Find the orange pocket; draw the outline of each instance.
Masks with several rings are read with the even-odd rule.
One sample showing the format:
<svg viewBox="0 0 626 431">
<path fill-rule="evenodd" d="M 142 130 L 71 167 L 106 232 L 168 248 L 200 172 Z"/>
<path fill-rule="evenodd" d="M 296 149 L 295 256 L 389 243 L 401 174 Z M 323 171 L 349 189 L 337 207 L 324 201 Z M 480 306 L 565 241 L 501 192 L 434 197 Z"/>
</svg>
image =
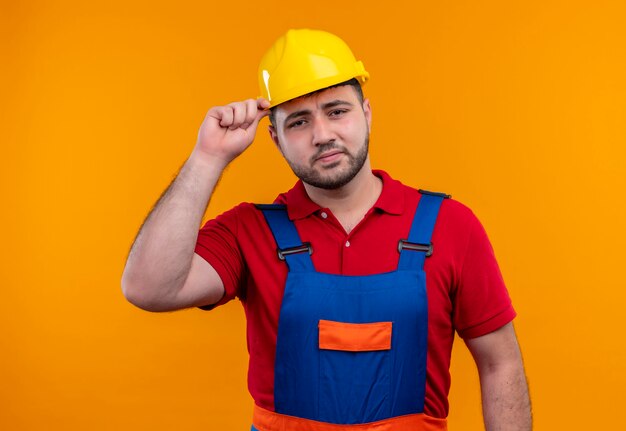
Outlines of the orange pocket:
<svg viewBox="0 0 626 431">
<path fill-rule="evenodd" d="M 367 351 L 390 350 L 391 346 L 392 322 L 360 323 L 361 324 L 346 323 L 324 320 L 319 320 L 319 348 L 327 350 L 356 351 Z"/>
</svg>

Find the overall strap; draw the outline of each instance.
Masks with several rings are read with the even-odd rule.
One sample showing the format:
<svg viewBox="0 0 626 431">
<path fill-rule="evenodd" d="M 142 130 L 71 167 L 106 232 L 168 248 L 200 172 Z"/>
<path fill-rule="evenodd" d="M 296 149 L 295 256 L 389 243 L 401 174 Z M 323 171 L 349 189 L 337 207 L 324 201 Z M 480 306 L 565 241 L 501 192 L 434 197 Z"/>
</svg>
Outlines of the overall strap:
<svg viewBox="0 0 626 431">
<path fill-rule="evenodd" d="M 433 231 L 440 207 L 444 199 L 451 197 L 442 193 L 431 192 L 423 190 L 419 190 L 421 196 L 414 217 L 408 238 L 405 240 L 400 240 L 398 246 L 400 257 L 398 267 L 399 270 L 405 270 L 418 268 L 423 270 L 425 258 L 431 256 L 433 252 L 433 245 L 431 241 Z"/>
<path fill-rule="evenodd" d="M 310 243 L 303 243 L 300 239 L 294 223 L 288 218 L 288 214 L 285 205 L 273 204 L 257 204 L 256 207 L 261 210 L 273 235 L 278 247 L 277 254 L 279 259 L 286 261 L 290 272 L 314 272 L 315 270 L 310 255 L 312 251 Z"/>
</svg>

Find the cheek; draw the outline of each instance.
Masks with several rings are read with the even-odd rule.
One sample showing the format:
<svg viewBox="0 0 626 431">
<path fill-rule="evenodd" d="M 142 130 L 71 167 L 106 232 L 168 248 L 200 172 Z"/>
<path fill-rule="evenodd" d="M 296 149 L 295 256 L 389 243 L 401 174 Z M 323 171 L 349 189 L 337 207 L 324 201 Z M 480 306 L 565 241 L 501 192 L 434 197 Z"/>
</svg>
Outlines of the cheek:
<svg viewBox="0 0 626 431">
<path fill-rule="evenodd" d="M 368 132 L 368 125 L 366 121 L 363 121 L 363 123 L 355 122 L 348 122 L 342 127 L 340 132 L 343 138 L 348 140 L 357 141 L 357 143 L 364 139 Z"/>
<path fill-rule="evenodd" d="M 279 137 L 279 141 L 284 154 L 295 156 L 304 152 L 306 148 L 307 137 L 305 133 L 301 131 L 293 132 L 281 133 Z"/>
<path fill-rule="evenodd" d="M 299 163 L 299 160 L 302 156 L 299 150 L 299 146 L 292 140 L 287 141 L 282 137 L 283 139 L 278 142 L 280 142 L 279 147 L 280 151 L 284 158 L 291 162 Z"/>
</svg>

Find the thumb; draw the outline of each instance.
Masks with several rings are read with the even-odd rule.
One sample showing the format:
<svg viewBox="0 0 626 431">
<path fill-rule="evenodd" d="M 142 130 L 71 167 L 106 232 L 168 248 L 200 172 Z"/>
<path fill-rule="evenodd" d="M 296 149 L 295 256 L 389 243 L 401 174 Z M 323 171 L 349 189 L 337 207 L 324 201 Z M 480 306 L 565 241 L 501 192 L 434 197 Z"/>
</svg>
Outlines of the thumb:
<svg viewBox="0 0 626 431">
<path fill-rule="evenodd" d="M 257 101 L 257 112 L 254 120 L 249 127 L 255 129 L 258 125 L 261 119 L 269 115 L 270 113 L 269 107 L 271 103 L 266 99 L 260 97 Z"/>
<path fill-rule="evenodd" d="M 258 108 L 257 116 L 257 120 L 259 120 L 264 117 L 270 114 L 270 112 L 269 108 L 271 104 L 267 99 L 263 98 L 259 98 L 258 100 L 257 98 L 257 110 Z"/>
</svg>

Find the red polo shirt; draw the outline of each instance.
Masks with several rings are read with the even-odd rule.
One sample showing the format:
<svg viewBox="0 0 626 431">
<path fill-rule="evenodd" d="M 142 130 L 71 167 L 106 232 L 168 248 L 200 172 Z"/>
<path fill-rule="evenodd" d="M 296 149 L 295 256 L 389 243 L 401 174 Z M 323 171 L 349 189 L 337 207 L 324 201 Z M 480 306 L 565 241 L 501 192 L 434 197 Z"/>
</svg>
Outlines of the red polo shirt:
<svg viewBox="0 0 626 431">
<path fill-rule="evenodd" d="M 425 262 L 429 314 L 427 372 L 424 414 L 444 419 L 449 411 L 447 397 L 450 385 L 449 366 L 455 330 L 464 338 L 478 337 L 499 328 L 512 320 L 515 315 L 492 249 L 484 229 L 471 210 L 454 200 L 444 199 L 432 236 L 434 252 Z M 250 357 L 248 377 L 249 391 L 258 406 L 274 411 L 274 364 L 278 319 L 287 272 L 287 265 L 277 258 L 275 241 L 262 213 L 249 203 L 243 203 L 204 224 L 199 233 L 195 252 L 207 260 L 219 274 L 225 286 L 225 295 L 218 305 L 237 297 L 242 301 L 247 319 L 247 338 Z M 293 220 L 303 242 L 310 242 L 314 251 L 312 261 L 317 271 L 345 275 L 368 275 L 396 270 L 399 257 L 397 247 L 399 239 L 406 239 L 421 195 L 415 189 L 405 186 L 382 171 L 373 172 L 383 180 L 383 190 L 378 200 L 358 225 L 348 235 L 329 209 L 321 207 L 310 200 L 302 183 L 298 182 L 291 190 L 278 196 L 275 203 L 287 204 L 289 218 Z"/>
</svg>

